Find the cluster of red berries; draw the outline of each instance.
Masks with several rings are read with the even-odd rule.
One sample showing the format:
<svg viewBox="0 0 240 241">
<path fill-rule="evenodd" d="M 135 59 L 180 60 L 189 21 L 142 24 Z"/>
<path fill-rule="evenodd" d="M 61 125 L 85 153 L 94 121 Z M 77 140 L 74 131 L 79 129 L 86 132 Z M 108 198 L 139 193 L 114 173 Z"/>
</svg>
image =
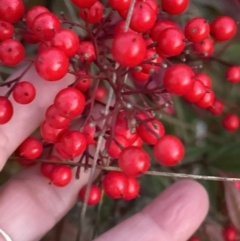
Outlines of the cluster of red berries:
<svg viewBox="0 0 240 241">
<path fill-rule="evenodd" d="M 150 164 L 149 154 L 142 147 L 143 143 L 152 146 L 155 160 L 164 166 L 175 166 L 183 160 L 185 149 L 183 143 L 176 136 L 165 134 L 165 128 L 153 111 L 162 109 L 172 104 L 166 100 L 162 106 L 156 100 L 166 93 L 179 96 L 200 108 L 207 110 L 214 115 L 221 115 L 224 110 L 224 102 L 215 97 L 210 76 L 181 61 L 182 57 L 187 58 L 191 55 L 199 59 L 210 58 L 213 53 L 215 44 L 232 39 L 237 31 L 236 21 L 227 16 L 219 16 L 210 24 L 203 17 L 194 17 L 183 26 L 171 20 L 168 16 L 181 14 L 188 8 L 189 0 L 162 0 L 161 5 L 155 0 L 137 0 L 135 4 L 130 0 L 108 0 L 108 6 L 111 10 L 109 14 L 104 13 L 105 7 L 99 0 L 70 0 L 79 10 L 79 15 L 85 25 L 72 22 L 63 14 L 59 17 L 42 6 L 36 6 L 25 12 L 22 0 L 0 0 L 0 59 L 3 65 L 14 66 L 23 61 L 29 61 L 33 63 L 39 76 L 50 82 L 58 81 L 70 73 L 76 77 L 76 82 L 59 91 L 52 104 L 46 109 L 45 120 L 40 126 L 42 141 L 29 137 L 18 147 L 17 154 L 25 160 L 20 162 L 29 166 L 42 154 L 44 144 L 50 144 L 55 150 L 58 156 L 49 156 L 50 163 L 42 163 L 41 172 L 54 185 L 64 187 L 72 180 L 72 170 L 70 166 L 61 164 L 61 160 L 72 160 L 78 156 L 82 162 L 84 156 L 92 157 L 88 147 L 97 143 L 100 135 L 105 138 L 105 153 L 99 153 L 99 163 L 104 164 L 106 158 L 110 158 L 113 165 L 117 164 L 122 172 L 109 172 L 103 178 L 103 189 L 109 197 L 130 200 L 139 195 L 140 186 L 137 178 L 148 171 Z M 33 101 L 36 95 L 35 86 L 29 81 L 22 81 L 18 78 L 10 83 L 4 84 L 12 86 L 5 96 L 0 96 L 0 124 L 6 124 L 14 115 L 12 105 L 8 98 L 11 94 L 18 104 L 27 104 Z M 99 118 L 94 118 L 93 108 L 96 104 L 104 108 L 106 104 L 107 87 L 114 89 L 115 101 L 108 113 L 101 113 Z M 223 127 L 231 132 L 239 127 L 239 118 L 233 114 L 228 114 L 223 121 Z M 233 83 L 240 82 L 240 66 L 229 66 L 226 73 L 227 80 Z M 88 204 L 96 204 L 100 200 L 101 194 L 100 188 L 92 184 Z M 37 45 L 35 59 L 26 59 L 23 42 Z M 14 24 L 21 20 L 25 27 L 19 30 L 21 40 L 14 39 Z M 85 36 L 78 36 L 71 27 L 77 27 L 85 31 Z M 80 128 L 72 130 L 70 126 L 72 122 L 78 121 Z M 83 200 L 86 189 L 84 186 L 78 197 Z M 99 124 L 102 120 L 106 120 L 104 127 Z"/>
</svg>

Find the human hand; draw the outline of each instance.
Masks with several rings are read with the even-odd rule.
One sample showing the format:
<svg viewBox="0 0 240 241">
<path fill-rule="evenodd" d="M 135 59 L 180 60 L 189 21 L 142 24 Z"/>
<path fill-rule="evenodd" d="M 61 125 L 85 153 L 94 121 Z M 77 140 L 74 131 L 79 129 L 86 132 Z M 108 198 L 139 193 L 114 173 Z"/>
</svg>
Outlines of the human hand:
<svg viewBox="0 0 240 241">
<path fill-rule="evenodd" d="M 38 164 L 20 172 L 4 185 L 0 190 L 0 229 L 4 230 L 11 238 L 14 241 L 25 241 L 38 240 L 61 219 L 76 202 L 78 191 L 87 183 L 89 174 L 82 170 L 80 180 L 73 180 L 70 184 L 63 188 L 56 187 L 52 185 L 48 185 L 48 182 L 40 173 Z M 205 217 L 208 210 L 208 198 L 206 192 L 201 185 L 193 181 L 180 181 L 171 186 L 154 200 L 143 210 L 99 237 L 95 241 L 116 241 L 121 240 L 136 241 L 153 241 L 157 240 L 170 241 L 186 241 L 194 232 L 199 226 Z M 13 118 L 6 124 L 0 126 L 0 171 L 11 154 L 25 138 L 29 136 L 40 124 L 43 121 L 46 108 L 52 103 L 57 92 L 62 88 L 68 85 L 74 80 L 72 76 L 68 75 L 62 80 L 52 83 L 42 80 L 32 68 L 22 78 L 35 84 L 37 91 L 37 95 L 35 100 L 31 103 L 25 106 L 13 102 L 14 110 Z M 6 88 L 0 88 L 0 95 L 5 94 Z M 17 77 L 22 70 L 18 70 L 12 78 Z M 0 234 L 0 241 L 5 240 Z"/>
</svg>

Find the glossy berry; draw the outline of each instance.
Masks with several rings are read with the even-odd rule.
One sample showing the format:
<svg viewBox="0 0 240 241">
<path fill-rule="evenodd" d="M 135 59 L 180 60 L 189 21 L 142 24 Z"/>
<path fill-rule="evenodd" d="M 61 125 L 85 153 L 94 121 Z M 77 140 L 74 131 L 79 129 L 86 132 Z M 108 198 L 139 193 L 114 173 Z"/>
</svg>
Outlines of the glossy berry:
<svg viewBox="0 0 240 241">
<path fill-rule="evenodd" d="M 149 169 L 150 165 L 150 159 L 147 152 L 143 149 L 139 147 L 130 146 L 126 148 L 119 154 L 118 164 L 123 173 L 131 177 L 137 177 L 143 174 Z"/>
<path fill-rule="evenodd" d="M 238 232 L 237 232 L 236 228 L 231 225 L 229 225 L 225 227 L 224 228 L 222 232 L 223 236 L 225 240 L 226 241 L 236 241 L 238 236 Z"/>
<path fill-rule="evenodd" d="M 128 184 L 127 187 L 127 191 L 126 189 L 125 195 L 123 199 L 127 201 L 133 200 L 134 199 L 138 197 L 139 196 L 140 186 L 140 185 L 137 179 L 132 177 L 127 177 Z"/>
<path fill-rule="evenodd" d="M 54 37 L 55 33 L 59 30 L 61 26 L 59 18 L 54 14 L 49 12 L 44 12 L 40 14 L 34 19 L 34 20 L 32 24 L 32 30 L 36 37 L 43 41 L 49 41 Z"/>
<path fill-rule="evenodd" d="M 82 131 L 83 135 L 84 134 L 86 138 L 87 145 L 92 145 L 96 143 L 95 138 L 94 140 L 96 131 L 96 126 L 91 126 L 90 123 L 86 123 L 83 128 Z"/>
<path fill-rule="evenodd" d="M 54 105 L 50 105 L 47 110 L 45 115 L 47 123 L 54 128 L 59 129 L 63 129 L 68 127 L 70 123 L 70 119 L 60 116 L 59 113 L 58 108 Z"/>
<path fill-rule="evenodd" d="M 52 170 L 49 178 L 52 184 L 59 187 L 63 187 L 67 185 L 71 182 L 72 178 L 72 170 L 69 166 L 63 165 L 55 165 Z"/>
<path fill-rule="evenodd" d="M 183 64 L 176 64 L 168 68 L 164 76 L 163 82 L 166 89 L 169 93 L 177 95 L 184 95 L 186 94 L 193 88 L 194 80 L 193 78 L 194 74 L 193 70 L 188 66 Z"/>
<path fill-rule="evenodd" d="M 9 99 L 4 96 L 0 96 L 0 125 L 5 124 L 9 121 L 10 121 L 13 115 L 13 108 L 12 104 L 9 100 Z"/>
<path fill-rule="evenodd" d="M 149 63 L 141 64 L 140 67 L 142 68 L 142 72 L 148 74 L 151 72 L 149 71 L 158 71 L 160 67 L 161 62 L 162 64 L 162 59 L 156 52 L 156 50 L 155 50 L 151 48 L 152 49 L 147 49 L 146 54 L 144 60 L 145 61 L 149 61 L 151 58 L 151 65 L 150 63 L 148 64 Z M 159 64 L 159 66 L 155 65 L 153 64 Z"/>
<path fill-rule="evenodd" d="M 14 33 L 14 29 L 13 25 L 5 21 L 0 20 L 0 41 L 2 41 L 12 38 L 12 37 Z"/>
<path fill-rule="evenodd" d="M 103 17 L 103 8 L 104 8 L 102 4 L 98 1 L 94 4 L 94 5 L 87 9 L 80 9 L 80 13 L 79 11 L 80 16 L 85 22 L 90 23 L 96 23 L 100 22 Z"/>
<path fill-rule="evenodd" d="M 202 241 L 196 236 L 192 236 L 194 237 L 192 237 L 187 241 Z"/>
<path fill-rule="evenodd" d="M 71 57 L 75 55 L 76 54 L 79 47 L 79 39 L 76 33 L 73 31 L 69 29 L 62 29 L 55 33 L 55 34 L 51 41 L 51 46 L 54 47 L 55 47 L 63 51 L 67 56 L 67 57 Z"/>
<path fill-rule="evenodd" d="M 114 37 L 111 50 L 113 57 L 119 64 L 125 67 L 133 67 L 141 63 L 143 60 L 145 56 L 146 52 L 146 48 L 145 43 L 142 37 L 142 36 L 139 35 L 132 32 L 128 32 L 124 33 L 121 33 Z"/>
<path fill-rule="evenodd" d="M 106 174 L 103 180 L 103 188 L 107 196 L 108 195 L 110 197 L 114 199 L 117 199 L 124 198 L 126 193 L 128 189 L 128 178 L 123 174 L 119 172 L 110 172 Z"/>
<path fill-rule="evenodd" d="M 41 135 L 44 140 L 45 141 L 49 143 L 55 143 L 59 141 L 60 137 L 64 134 L 66 130 L 64 129 L 59 129 L 53 128 L 53 127 L 49 125 L 47 121 L 45 121 L 41 124 L 40 129 Z"/>
<path fill-rule="evenodd" d="M 17 150 L 17 154 L 22 157 L 26 158 L 30 160 L 33 160 L 37 158 L 41 155 L 43 151 L 43 147 L 41 142 L 37 139 L 33 137 L 29 137 L 23 141 L 20 145 Z"/>
<path fill-rule="evenodd" d="M 162 7 L 164 11 L 172 15 L 177 15 L 182 13 L 187 9 L 189 2 L 189 0 L 162 0 Z"/>
<path fill-rule="evenodd" d="M 32 33 L 25 30 L 22 30 L 21 32 L 20 30 L 23 40 L 27 42 L 27 43 L 34 44 L 38 43 L 40 40 Z"/>
<path fill-rule="evenodd" d="M 185 43 L 185 39 L 184 35 L 179 29 L 175 28 L 168 28 L 164 30 L 158 35 L 157 44 L 157 52 L 161 55 L 169 57 L 176 56 L 180 54 L 184 49 L 186 45 Z"/>
<path fill-rule="evenodd" d="M 41 170 L 42 175 L 48 178 L 50 178 L 51 173 L 55 165 L 56 164 L 48 163 L 43 163 L 45 162 L 41 163 L 40 172 Z M 61 159 L 59 157 L 55 156 L 50 156 L 46 158 L 47 160 L 52 161 L 61 162 Z"/>
<path fill-rule="evenodd" d="M 212 115 L 221 115 L 223 113 L 224 109 L 224 103 L 220 100 L 215 98 L 214 103 L 213 101 L 212 107 L 211 105 L 208 109 Z"/>
<path fill-rule="evenodd" d="M 102 100 L 107 96 L 107 92 L 106 88 L 102 87 L 104 86 L 99 86 L 96 91 L 95 95 L 96 99 L 101 101 Z"/>
<path fill-rule="evenodd" d="M 157 41 L 159 34 L 164 30 L 168 28 L 174 28 L 178 29 L 178 27 L 175 22 L 165 19 L 163 19 L 159 20 L 159 21 L 155 23 L 154 27 L 151 29 L 150 33 L 150 37 L 155 41 Z"/>
<path fill-rule="evenodd" d="M 214 43 L 212 39 L 210 38 L 206 38 L 206 39 L 198 43 L 194 43 L 193 46 L 193 50 L 198 54 L 199 54 L 204 57 L 208 57 L 211 56 L 214 50 Z"/>
<path fill-rule="evenodd" d="M 55 98 L 54 103 L 54 104 L 58 110 L 59 114 L 60 115 L 66 118 L 70 118 L 70 119 L 78 117 L 83 111 L 85 107 L 85 98 L 83 94 L 81 92 L 74 88 L 70 87 L 60 90 Z"/>
<path fill-rule="evenodd" d="M 113 158 L 115 159 L 118 158 L 123 149 L 129 146 L 130 146 L 130 144 L 128 140 L 123 136 L 121 135 L 116 135 L 115 133 L 114 138 L 114 140 L 109 139 L 108 138 L 106 143 L 107 151 L 108 155 Z"/>
<path fill-rule="evenodd" d="M 172 135 L 166 135 L 161 138 L 160 138 L 156 144 L 153 149 L 154 156 L 157 161 L 161 164 L 167 166 L 173 166 L 178 164 L 183 158 L 185 153 L 185 149 L 183 143 L 176 137 Z"/>
<path fill-rule="evenodd" d="M 150 5 L 154 11 L 154 12 L 156 15 L 159 14 L 160 8 L 159 4 L 157 0 L 136 0 L 139 2 L 144 2 Z"/>
<path fill-rule="evenodd" d="M 69 66 L 69 61 L 66 55 L 60 50 L 56 48 L 48 48 L 44 50 L 43 50 L 39 53 L 38 54 L 35 61 L 35 66 L 36 70 L 40 76 L 44 79 L 48 81 L 55 81 L 59 80 L 65 76 L 67 74 Z"/>
<path fill-rule="evenodd" d="M 136 2 L 134 8 L 132 17 L 130 23 L 130 28 L 133 30 L 137 32 L 143 33 L 149 31 L 154 25 L 156 21 L 156 16 L 155 12 L 151 6 L 147 3 L 143 2 Z"/>
<path fill-rule="evenodd" d="M 229 40 L 234 37 L 237 31 L 237 25 L 235 21 L 231 17 L 225 16 L 218 16 L 211 24 L 211 34 L 215 40 L 216 39 L 218 41 L 225 41 Z"/>
<path fill-rule="evenodd" d="M 131 129 L 129 125 L 131 124 L 131 119 L 129 120 L 127 116 L 125 111 L 121 111 L 118 115 L 116 119 L 114 133 L 118 135 L 120 135 L 127 139 L 129 141 L 130 145 L 136 141 L 138 137 L 138 135 L 134 129 L 134 128 Z"/>
<path fill-rule="evenodd" d="M 98 0 L 72 0 L 70 1 L 78 7 L 81 8 L 89 8 L 94 5 L 97 1 Z"/>
<path fill-rule="evenodd" d="M 23 17 L 25 8 L 22 0 L 10 0 L 12 1 L 6 0 L 0 0 L 0 19 L 7 22 L 11 23 L 15 23 L 19 21 Z"/>
<path fill-rule="evenodd" d="M 82 76 L 87 76 L 87 73 L 85 71 L 81 70 L 77 72 L 76 83 L 75 88 L 79 90 L 79 91 L 83 91 L 83 92 L 88 90 L 90 88 L 92 80 L 90 77 L 84 77 Z"/>
<path fill-rule="evenodd" d="M 87 203 L 89 206 L 95 205 L 99 203 L 101 198 L 101 192 L 100 188 L 96 185 L 91 185 L 89 194 L 88 198 Z M 83 202 L 85 198 L 86 190 L 87 188 L 85 187 L 87 186 L 83 187 L 80 191 L 78 196 L 80 201 L 82 201 Z"/>
<path fill-rule="evenodd" d="M 113 9 L 118 11 L 121 10 L 125 10 L 129 8 L 131 1 L 132 0 L 108 0 L 108 2 L 112 9 L 113 7 Z"/>
<path fill-rule="evenodd" d="M 88 41 L 82 41 L 78 49 L 77 53 L 81 61 L 87 64 L 88 64 L 94 61 L 95 59 L 96 61 L 96 54 L 94 46 L 92 42 Z"/>
<path fill-rule="evenodd" d="M 210 88 L 212 87 L 212 81 L 210 77 L 211 76 L 206 75 L 208 74 L 202 73 L 197 73 L 195 77 L 195 79 L 199 80 L 200 81 L 204 84 L 205 87 Z"/>
<path fill-rule="evenodd" d="M 145 73 L 141 71 L 131 71 L 130 76 L 137 82 L 143 83 L 149 80 L 150 75 Z"/>
<path fill-rule="evenodd" d="M 210 107 L 210 105 L 211 107 L 214 101 L 215 97 L 215 96 L 214 92 L 210 89 L 206 89 L 206 92 L 203 98 L 202 98 L 194 104 L 196 104 L 199 108 L 201 108 L 205 109 Z"/>
<path fill-rule="evenodd" d="M 87 146 L 86 138 L 84 134 L 78 131 L 70 130 L 69 130 L 64 133 L 57 144 L 54 145 L 58 147 L 56 149 L 57 151 L 61 149 L 65 154 L 71 158 L 74 158 L 81 155 L 85 150 Z M 61 155 L 61 152 L 58 153 Z"/>
<path fill-rule="evenodd" d="M 137 139 L 131 146 L 142 147 L 143 143 L 143 141 L 139 136 Z"/>
<path fill-rule="evenodd" d="M 165 129 L 163 125 L 159 120 L 156 119 L 151 121 L 140 123 L 137 129 L 137 132 L 140 138 L 146 143 L 150 145 L 154 145 L 157 143 L 158 139 L 165 135 Z M 151 118 L 150 116 L 149 118 Z M 146 119 L 145 117 L 144 119 Z"/>
<path fill-rule="evenodd" d="M 200 17 L 196 17 L 191 19 L 186 23 L 185 30 L 184 32 L 187 39 L 192 42 L 200 42 L 207 38 L 210 32 L 210 27 L 206 19 Z"/>
<path fill-rule="evenodd" d="M 27 81 L 23 81 L 19 83 L 14 87 L 12 94 L 15 101 L 20 104 L 27 104 L 31 103 L 34 99 L 36 95 L 36 90 L 32 83 L 31 83 Z"/>
<path fill-rule="evenodd" d="M 0 59 L 3 63 L 4 64 L 10 66 L 14 66 L 18 64 L 23 60 L 25 53 L 25 51 L 23 45 L 17 40 L 13 39 L 9 39 L 0 43 Z"/>
<path fill-rule="evenodd" d="M 224 129 L 231 132 L 232 131 L 236 131 L 239 127 L 239 119 L 237 115 L 235 114 L 229 113 L 231 114 L 228 114 L 224 117 L 222 122 Z"/>
<path fill-rule="evenodd" d="M 114 30 L 114 37 L 117 36 L 117 35 L 122 33 L 125 32 L 124 30 L 126 23 L 126 22 L 127 21 L 123 20 L 119 22 L 115 25 Z M 131 32 L 136 33 L 135 31 L 130 28 L 129 27 L 127 32 Z"/>
<path fill-rule="evenodd" d="M 35 6 L 28 10 L 28 11 L 25 18 L 26 19 L 26 23 L 27 27 L 31 30 L 33 27 L 33 22 L 37 16 L 41 14 L 41 13 L 48 12 L 50 11 L 45 7 L 43 6 Z"/>
<path fill-rule="evenodd" d="M 192 102 L 192 103 L 200 101 L 204 96 L 206 93 L 206 88 L 202 82 L 196 79 L 194 82 L 192 89 L 186 94 L 183 97 L 190 102 Z"/>
<path fill-rule="evenodd" d="M 240 82 L 240 66 L 233 66 L 229 67 L 226 71 L 226 79 L 231 83 L 236 83 Z"/>
</svg>

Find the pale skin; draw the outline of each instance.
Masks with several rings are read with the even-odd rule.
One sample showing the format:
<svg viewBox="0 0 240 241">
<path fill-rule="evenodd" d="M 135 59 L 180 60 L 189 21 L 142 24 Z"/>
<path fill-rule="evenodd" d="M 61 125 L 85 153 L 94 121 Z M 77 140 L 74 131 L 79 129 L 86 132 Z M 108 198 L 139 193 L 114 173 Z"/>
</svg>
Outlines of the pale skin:
<svg viewBox="0 0 240 241">
<path fill-rule="evenodd" d="M 63 188 L 56 187 L 52 185 L 48 185 L 48 181 L 41 175 L 38 165 L 23 170 L 0 188 L 0 229 L 2 229 L 11 237 L 13 241 L 34 241 L 38 240 L 60 220 L 76 202 L 78 191 L 87 183 L 89 174 L 82 171 L 80 180 L 73 179 L 69 185 Z M 204 219 L 208 211 L 209 203 L 207 194 L 204 188 L 195 181 L 186 180 L 177 182 L 162 193 L 140 212 L 115 227 L 99 237 L 94 241 L 120 241 L 124 240 L 133 241 L 171 241 L 186 241 L 197 229 Z M 0 171 L 3 168 L 8 158 L 23 140 L 29 136 L 40 124 L 43 121 L 46 108 L 51 104 L 57 92 L 74 81 L 74 76 L 68 75 L 62 80 L 50 83 L 41 79 L 32 68 L 22 79 L 33 83 L 37 90 L 37 95 L 35 100 L 29 105 L 20 105 L 13 101 L 14 111 L 14 115 L 12 119 L 9 123 L 0 126 Z M 19 69 L 11 78 L 12 79 L 20 75 L 23 69 Z M 0 95 L 6 94 L 6 88 L 0 88 Z M 6 240 L 0 234 L 0 241 Z"/>
</svg>

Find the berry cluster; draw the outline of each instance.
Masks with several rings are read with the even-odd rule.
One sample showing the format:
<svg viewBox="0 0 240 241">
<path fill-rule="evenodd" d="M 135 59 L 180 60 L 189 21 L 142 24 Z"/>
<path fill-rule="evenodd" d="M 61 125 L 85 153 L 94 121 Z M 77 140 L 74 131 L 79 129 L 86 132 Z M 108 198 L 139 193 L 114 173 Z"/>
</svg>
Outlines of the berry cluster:
<svg viewBox="0 0 240 241">
<path fill-rule="evenodd" d="M 95 148 L 101 140 L 105 141 L 104 150 L 99 152 L 97 161 L 99 165 L 111 164 L 120 168 L 121 172 L 109 172 L 104 175 L 102 184 L 105 192 L 110 198 L 130 200 L 139 196 L 140 185 L 137 178 L 148 171 L 151 164 L 149 154 L 143 149 L 143 143 L 153 149 L 153 156 L 158 163 L 165 166 L 174 166 L 180 163 L 184 157 L 185 149 L 183 142 L 176 136 L 165 133 L 165 127 L 155 113 L 161 110 L 168 112 L 172 104 L 171 95 L 179 96 L 188 102 L 215 115 L 221 115 L 224 111 L 224 102 L 215 96 L 210 75 L 200 71 L 198 67 L 188 63 L 186 60 L 214 59 L 212 55 L 218 42 L 227 41 L 233 38 L 237 31 L 237 23 L 229 16 L 219 16 L 211 23 L 201 17 L 190 18 L 184 25 L 172 20 L 171 15 L 183 14 L 188 8 L 189 0 L 162 0 L 161 5 L 155 0 L 108 0 L 107 7 L 97 0 L 70 0 L 78 8 L 79 17 L 84 24 L 75 23 L 62 14 L 58 16 L 42 6 L 35 6 L 25 12 L 23 0 L 0 0 L 0 60 L 3 65 L 14 66 L 23 61 L 31 62 L 29 68 L 33 66 L 40 77 L 49 82 L 59 81 L 68 74 L 75 75 L 75 81 L 61 90 L 55 97 L 54 102 L 46 109 L 45 119 L 40 128 L 42 141 L 29 137 L 21 144 L 16 152 L 23 160 L 19 161 L 25 165 L 33 165 L 45 148 L 50 146 L 57 154 L 46 158 L 52 163 L 41 163 L 41 172 L 53 184 L 60 187 L 66 186 L 73 178 L 71 165 L 60 164 L 64 160 L 76 160 L 87 168 L 91 165 L 93 157 L 90 148 Z M 0 124 L 4 124 L 11 120 L 14 113 L 9 96 L 16 102 L 23 105 L 31 103 L 35 98 L 37 91 L 30 80 L 21 80 L 23 75 L 10 82 L 5 82 L 0 86 L 11 86 L 5 96 L 0 96 Z M 239 128 L 239 117 L 229 112 L 223 119 L 223 127 L 230 132 Z M 226 70 L 226 79 L 232 83 L 240 82 L 240 66 L 232 65 Z M 99 187 L 94 184 L 90 189 L 88 204 L 93 205 L 99 202 L 101 195 Z M 36 57 L 32 59 L 26 58 L 23 42 L 36 45 Z M 79 199 L 84 200 L 86 186 L 79 193 Z M 72 28 L 80 28 L 83 35 L 79 36 Z M 18 40 L 14 38 L 14 31 L 18 31 L 21 36 Z M 22 27 L 17 29 L 13 28 L 19 20 Z"/>
</svg>

